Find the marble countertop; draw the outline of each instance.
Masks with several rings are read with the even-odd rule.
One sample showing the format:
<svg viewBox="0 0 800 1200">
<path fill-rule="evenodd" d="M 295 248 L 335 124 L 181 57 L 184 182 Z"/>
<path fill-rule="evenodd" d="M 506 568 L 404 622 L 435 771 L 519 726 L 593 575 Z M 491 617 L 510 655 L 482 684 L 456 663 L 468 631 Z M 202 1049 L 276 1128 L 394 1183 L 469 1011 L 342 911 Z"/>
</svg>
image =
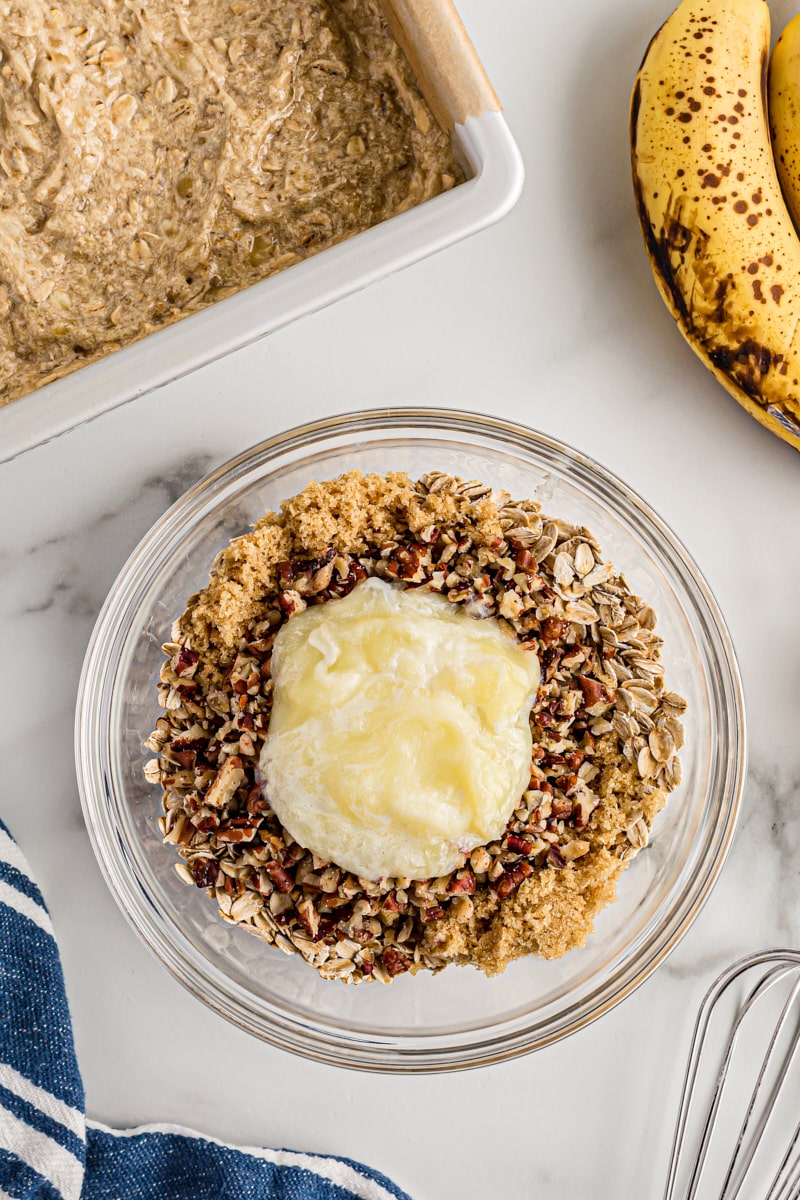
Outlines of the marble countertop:
<svg viewBox="0 0 800 1200">
<path fill-rule="evenodd" d="M 461 0 L 462 14 L 502 98 L 527 164 L 527 182 L 519 206 L 498 226 L 148 397 L 144 397 L 0 468 L 0 651 L 4 663 L 0 731 L 4 770 L 1 815 L 22 845 L 42 885 L 60 942 L 90 1116 L 116 1126 L 167 1120 L 244 1143 L 343 1153 L 378 1166 L 420 1200 L 502 1195 L 550 1200 L 661 1195 L 667 1137 L 695 1006 L 717 970 L 744 952 L 773 945 L 800 946 L 800 627 L 795 612 L 800 586 L 797 522 L 800 476 L 797 454 L 746 416 L 702 367 L 680 337 L 656 292 L 643 251 L 630 186 L 627 132 L 627 94 L 646 43 L 670 7 L 661 0 L 610 0 L 594 7 L 572 1 L 544 9 L 525 0 Z M 549 432 L 599 459 L 645 497 L 687 545 L 716 593 L 739 655 L 749 715 L 750 768 L 740 825 L 729 860 L 708 903 L 679 947 L 642 987 L 607 1016 L 564 1042 L 509 1064 L 459 1076 L 385 1078 L 314 1065 L 262 1044 L 223 1022 L 181 988 L 136 939 L 102 882 L 83 826 L 73 763 L 72 730 L 79 671 L 93 622 L 118 570 L 148 527 L 186 487 L 228 456 L 287 425 L 351 409 L 406 404 L 455 406 L 501 415 Z M 793 5 L 772 3 L 775 26 L 788 21 Z"/>
</svg>

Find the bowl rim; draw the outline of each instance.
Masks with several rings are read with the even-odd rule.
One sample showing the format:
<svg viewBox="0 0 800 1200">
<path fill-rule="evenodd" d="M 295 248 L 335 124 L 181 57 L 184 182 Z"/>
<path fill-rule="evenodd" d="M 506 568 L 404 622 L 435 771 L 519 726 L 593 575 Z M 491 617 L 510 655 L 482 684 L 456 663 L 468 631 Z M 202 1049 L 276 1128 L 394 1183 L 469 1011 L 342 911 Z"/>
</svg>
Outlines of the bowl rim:
<svg viewBox="0 0 800 1200">
<path fill-rule="evenodd" d="M 557 439 L 513 421 L 469 410 L 437 407 L 391 406 L 348 412 L 294 426 L 252 446 L 222 463 L 190 488 L 150 527 L 123 565 L 101 609 L 88 645 L 79 682 L 75 726 L 76 769 L 84 819 L 99 867 L 118 906 L 146 946 L 191 993 L 228 1021 L 274 1046 L 325 1064 L 386 1073 L 438 1073 L 495 1064 L 547 1046 L 589 1025 L 634 992 L 673 951 L 701 911 L 725 863 L 736 830 L 746 776 L 747 742 L 743 688 L 734 646 L 714 594 L 690 554 L 672 530 L 636 492 L 593 458 Z M 314 1027 L 300 1017 L 292 1021 L 273 1009 L 254 1026 L 254 1015 L 226 989 L 227 977 L 204 960 L 205 970 L 162 932 L 130 871 L 124 844 L 103 817 L 112 798 L 96 770 L 102 745 L 102 702 L 114 645 L 124 631 L 137 589 L 158 565 L 176 530 L 192 524 L 197 513 L 212 500 L 216 506 L 247 472 L 288 453 L 343 435 L 412 428 L 420 434 L 437 431 L 486 437 L 498 448 L 507 446 L 567 459 L 594 496 L 617 512 L 623 500 L 626 522 L 659 538 L 658 552 L 670 560 L 684 586 L 687 576 L 694 589 L 689 599 L 702 617 L 716 653 L 713 662 L 720 678 L 729 744 L 717 813 L 690 884 L 675 898 L 662 924 L 653 931 L 648 924 L 640 935 L 642 953 L 619 964 L 600 984 L 543 1021 L 532 1020 L 511 1030 L 496 1026 L 439 1039 L 435 1047 L 422 1035 L 370 1037 Z"/>
</svg>

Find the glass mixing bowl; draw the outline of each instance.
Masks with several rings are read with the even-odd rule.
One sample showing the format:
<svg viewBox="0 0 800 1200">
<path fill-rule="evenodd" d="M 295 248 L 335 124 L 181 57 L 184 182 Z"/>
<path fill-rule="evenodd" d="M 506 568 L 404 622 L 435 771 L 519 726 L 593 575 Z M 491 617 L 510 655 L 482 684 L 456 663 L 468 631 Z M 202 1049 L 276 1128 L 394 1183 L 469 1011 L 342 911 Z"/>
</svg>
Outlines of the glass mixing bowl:
<svg viewBox="0 0 800 1200">
<path fill-rule="evenodd" d="M 274 1045 L 332 1064 L 396 1072 L 443 1071 L 502 1061 L 554 1042 L 600 1016 L 641 984 L 673 948 L 695 918 L 721 869 L 734 832 L 745 772 L 745 721 L 741 686 L 731 642 L 713 596 L 690 556 L 647 504 L 596 462 L 552 439 L 504 420 L 446 410 L 384 409 L 337 417 L 285 432 L 243 453 L 196 485 L 157 522 L 124 566 L 99 617 L 86 657 L 79 696 L 76 737 L 77 767 L 85 818 L 98 861 L 115 898 L 145 943 L 187 988 L 225 1018 Z M 310 482 L 354 468 L 370 471 L 406 470 L 413 478 L 433 469 L 478 479 L 519 497 L 536 498 L 548 513 L 588 527 L 634 590 L 651 602 L 658 615 L 668 686 L 688 699 L 683 782 L 657 819 L 650 844 L 622 875 L 618 900 L 601 914 L 587 946 L 553 962 L 530 958 L 512 964 L 502 976 L 488 979 L 473 968 L 451 967 L 439 975 L 400 976 L 388 987 L 323 982 L 308 966 L 221 920 L 212 901 L 178 879 L 174 847 L 162 845 L 158 827 L 160 792 L 143 780 L 143 764 L 152 755 L 142 746 L 158 715 L 155 685 L 172 621 L 206 579 L 214 556 L 228 541 Z"/>
</svg>

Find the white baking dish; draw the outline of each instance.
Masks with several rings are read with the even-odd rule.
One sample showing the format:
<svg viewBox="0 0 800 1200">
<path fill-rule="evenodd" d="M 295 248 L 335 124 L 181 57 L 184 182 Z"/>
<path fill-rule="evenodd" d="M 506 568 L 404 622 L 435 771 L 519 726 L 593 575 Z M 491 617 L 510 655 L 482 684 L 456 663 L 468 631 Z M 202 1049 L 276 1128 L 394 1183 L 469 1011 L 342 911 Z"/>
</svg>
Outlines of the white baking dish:
<svg viewBox="0 0 800 1200">
<path fill-rule="evenodd" d="M 383 0 L 393 32 L 411 60 L 426 98 L 444 127 L 451 130 L 453 142 L 467 174 L 466 183 L 242 291 L 44 387 L 0 409 L 0 463 L 110 409 L 160 387 L 283 326 L 486 227 L 504 215 L 517 200 L 523 183 L 523 164 L 497 100 L 451 0 Z"/>
</svg>

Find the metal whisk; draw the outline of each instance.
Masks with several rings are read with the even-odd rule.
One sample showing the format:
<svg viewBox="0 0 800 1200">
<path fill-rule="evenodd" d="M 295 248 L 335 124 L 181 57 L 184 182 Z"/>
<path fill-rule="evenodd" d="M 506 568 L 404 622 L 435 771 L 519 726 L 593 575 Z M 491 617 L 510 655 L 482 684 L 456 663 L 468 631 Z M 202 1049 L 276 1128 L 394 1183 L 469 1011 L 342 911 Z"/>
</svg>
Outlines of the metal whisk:
<svg viewBox="0 0 800 1200">
<path fill-rule="evenodd" d="M 717 978 L 703 999 L 695 1025 L 674 1136 L 664 1200 L 690 1200 L 707 1196 L 719 1200 L 736 1200 L 742 1191 L 761 1200 L 800 1200 L 800 1056 L 796 1059 L 800 1038 L 800 951 L 774 950 L 753 954 L 733 964 Z"/>
</svg>

